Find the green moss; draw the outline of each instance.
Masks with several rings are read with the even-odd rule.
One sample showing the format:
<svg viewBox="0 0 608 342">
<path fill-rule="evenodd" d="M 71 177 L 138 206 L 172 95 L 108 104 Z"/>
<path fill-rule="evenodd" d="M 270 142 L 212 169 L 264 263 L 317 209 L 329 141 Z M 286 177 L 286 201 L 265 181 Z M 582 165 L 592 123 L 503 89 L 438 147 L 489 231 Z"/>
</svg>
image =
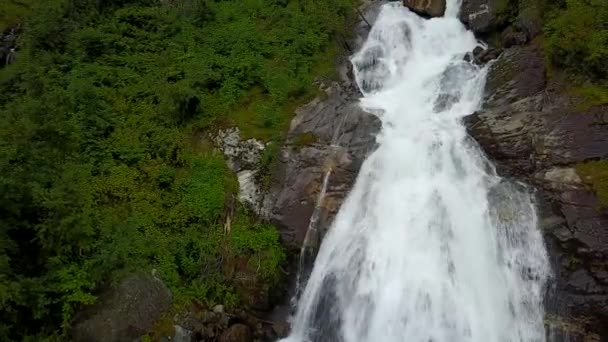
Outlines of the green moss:
<svg viewBox="0 0 608 342">
<path fill-rule="evenodd" d="M 168 318 L 165 318 L 155 323 L 152 333 L 142 338 L 142 342 L 144 341 L 144 338 L 151 342 L 154 341 L 162 341 L 169 337 L 169 338 L 173 337 L 175 333 L 175 329 L 174 324 L 172 319 Z"/>
<path fill-rule="evenodd" d="M 517 1 L 511 0 L 494 0 L 494 12 L 496 16 L 496 21 L 498 26 L 501 26 L 513 21 L 517 13 Z"/>
<path fill-rule="evenodd" d="M 304 147 L 309 146 L 317 142 L 317 138 L 314 134 L 310 132 L 306 132 L 306 133 L 299 134 L 293 141 L 293 146 L 297 148 L 301 148 Z"/>
<path fill-rule="evenodd" d="M 575 98 L 576 105 L 578 110 L 585 111 L 592 107 L 597 106 L 608 104 L 608 88 L 600 85 L 587 83 L 588 84 L 580 86 L 576 86 L 570 89 L 569 93 Z"/>
<path fill-rule="evenodd" d="M 598 197 L 602 208 L 608 207 L 608 160 L 600 160 L 598 161 L 591 161 L 579 164 L 576 167 L 576 171 L 583 181 L 591 187 Z"/>
<path fill-rule="evenodd" d="M 519 5 L 519 19 L 526 21 L 530 21 L 542 23 L 545 11 L 547 7 L 546 0 L 520 0 Z"/>
</svg>

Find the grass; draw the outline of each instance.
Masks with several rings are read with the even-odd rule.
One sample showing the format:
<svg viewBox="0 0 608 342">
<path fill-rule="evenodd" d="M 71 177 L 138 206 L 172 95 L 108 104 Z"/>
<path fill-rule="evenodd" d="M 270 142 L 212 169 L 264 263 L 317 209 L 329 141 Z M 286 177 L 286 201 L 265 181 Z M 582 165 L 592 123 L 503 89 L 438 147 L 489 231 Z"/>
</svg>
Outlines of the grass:
<svg viewBox="0 0 608 342">
<path fill-rule="evenodd" d="M 608 104 L 608 88 L 600 85 L 588 83 L 584 85 L 574 87 L 570 89 L 569 93 L 575 98 L 576 104 L 578 110 L 585 111 L 593 107 Z"/>
</svg>

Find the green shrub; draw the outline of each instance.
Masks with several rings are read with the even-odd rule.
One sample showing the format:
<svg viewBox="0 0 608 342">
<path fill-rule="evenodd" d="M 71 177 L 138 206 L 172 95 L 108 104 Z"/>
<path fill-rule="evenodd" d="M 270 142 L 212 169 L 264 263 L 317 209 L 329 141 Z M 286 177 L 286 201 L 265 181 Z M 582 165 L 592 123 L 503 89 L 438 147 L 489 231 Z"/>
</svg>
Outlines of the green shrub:
<svg viewBox="0 0 608 342">
<path fill-rule="evenodd" d="M 559 67 L 582 73 L 594 79 L 604 79 L 608 78 L 608 39 L 608 2 L 601 0 L 566 0 L 566 6 L 553 12 L 547 22 L 545 29 L 547 51 L 552 63 Z"/>
<path fill-rule="evenodd" d="M 313 78 L 331 72 L 331 57 L 336 55 L 334 38 L 348 30 L 346 23 L 356 1 L 352 0 L 246 0 L 242 1 L 168 0 L 51 0 L 39 2 L 10 0 L 0 8 L 14 13 L 1 12 L 0 21 L 5 26 L 24 20 L 18 61 L 0 70 L 0 277 L 0 340 L 40 340 L 63 337 L 76 311 L 94 301 L 100 290 L 134 271 L 156 270 L 174 293 L 178 306 L 193 301 L 237 305 L 234 283 L 223 275 L 226 260 L 236 256 L 254 263 L 261 281 L 272 282 L 278 277 L 278 267 L 284 258 L 274 226 L 259 222 L 241 208 L 226 205 L 239 189 L 236 178 L 217 151 L 193 147 L 192 134 L 226 123 L 239 125 L 246 136 L 280 141 L 296 106 L 318 93 Z M 275 164 L 280 144 L 274 143 L 263 156 L 265 180 Z M 236 211 L 230 236 L 223 230 L 227 215 Z"/>
</svg>

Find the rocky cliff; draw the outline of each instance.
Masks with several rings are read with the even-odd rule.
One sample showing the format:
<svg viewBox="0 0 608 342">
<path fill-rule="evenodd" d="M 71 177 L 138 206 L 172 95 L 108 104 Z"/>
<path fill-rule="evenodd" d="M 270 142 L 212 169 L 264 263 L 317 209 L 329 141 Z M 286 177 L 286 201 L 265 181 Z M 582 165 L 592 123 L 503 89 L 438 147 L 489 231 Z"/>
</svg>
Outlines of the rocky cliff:
<svg viewBox="0 0 608 342">
<path fill-rule="evenodd" d="M 608 106 L 583 108 L 566 90 L 564 83 L 555 74 L 549 77 L 541 48 L 534 39 L 540 31 L 537 19 L 528 19 L 520 7 L 511 26 L 507 26 L 496 13 L 496 3 L 492 1 L 471 1 L 464 2 L 461 18 L 480 35 L 495 35 L 503 38 L 494 42 L 495 48 L 504 49 L 496 61 L 490 63 L 483 109 L 467 118 L 466 123 L 471 134 L 495 163 L 502 174 L 523 181 L 536 189 L 540 221 L 552 263 L 552 275 L 546 300 L 548 329 L 553 341 L 602 341 L 608 339 L 608 241 L 606 206 L 591 187 L 602 159 L 608 157 Z"/>
</svg>

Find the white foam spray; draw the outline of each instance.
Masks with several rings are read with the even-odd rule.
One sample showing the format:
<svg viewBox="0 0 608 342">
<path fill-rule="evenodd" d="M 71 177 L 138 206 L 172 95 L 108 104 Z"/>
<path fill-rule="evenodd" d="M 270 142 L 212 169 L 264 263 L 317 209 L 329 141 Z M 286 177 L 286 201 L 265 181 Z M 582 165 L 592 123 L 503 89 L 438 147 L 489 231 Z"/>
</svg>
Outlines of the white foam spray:
<svg viewBox="0 0 608 342">
<path fill-rule="evenodd" d="M 363 165 L 355 185 L 342 207 L 323 242 L 305 290 L 300 299 L 288 342 L 541 342 L 545 340 L 542 300 L 549 267 L 532 200 L 525 187 L 502 180 L 467 135 L 461 118 L 479 108 L 483 92 L 486 71 L 463 61 L 463 56 L 477 45 L 475 38 L 457 19 L 458 2 L 451 0 L 445 18 L 422 19 L 396 2 L 384 6 L 363 47 L 352 59 L 358 84 L 363 92 L 362 106 L 379 116 L 384 126 L 377 138 L 379 146 Z"/>
</svg>

